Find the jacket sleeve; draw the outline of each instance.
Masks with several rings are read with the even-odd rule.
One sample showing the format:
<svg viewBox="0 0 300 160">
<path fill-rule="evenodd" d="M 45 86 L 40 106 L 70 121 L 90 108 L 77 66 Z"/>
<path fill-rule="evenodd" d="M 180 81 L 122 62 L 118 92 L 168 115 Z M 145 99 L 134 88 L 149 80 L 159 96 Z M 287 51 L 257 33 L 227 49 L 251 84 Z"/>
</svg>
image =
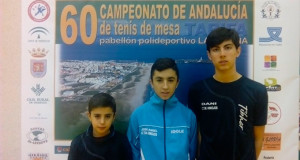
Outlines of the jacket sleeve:
<svg viewBox="0 0 300 160">
<path fill-rule="evenodd" d="M 122 160 L 132 160 L 132 150 L 130 145 L 126 136 L 123 138 L 122 136 L 122 143 L 121 141 L 122 145 L 121 151 L 122 153 Z"/>
<path fill-rule="evenodd" d="M 78 139 L 77 138 L 75 139 L 71 142 L 71 144 L 68 156 L 68 160 L 74 160 L 78 159 L 78 154 L 77 156 L 78 152 L 78 141 L 77 143 Z"/>
<path fill-rule="evenodd" d="M 127 132 L 127 137 L 132 150 L 132 154 L 133 160 L 139 160 L 141 159 L 140 150 L 139 133 L 139 129 L 138 122 L 136 117 L 133 112 L 133 114 L 131 116 L 128 129 Z"/>
<path fill-rule="evenodd" d="M 190 160 L 195 160 L 197 149 L 197 141 L 198 141 L 197 137 L 198 139 L 197 134 L 197 123 L 195 115 L 192 112 L 191 118 L 192 116 L 191 121 L 191 126 L 190 130 L 191 128 L 190 132 L 191 130 L 190 134 L 191 132 L 190 139 L 190 149 L 189 147 Z"/>
</svg>

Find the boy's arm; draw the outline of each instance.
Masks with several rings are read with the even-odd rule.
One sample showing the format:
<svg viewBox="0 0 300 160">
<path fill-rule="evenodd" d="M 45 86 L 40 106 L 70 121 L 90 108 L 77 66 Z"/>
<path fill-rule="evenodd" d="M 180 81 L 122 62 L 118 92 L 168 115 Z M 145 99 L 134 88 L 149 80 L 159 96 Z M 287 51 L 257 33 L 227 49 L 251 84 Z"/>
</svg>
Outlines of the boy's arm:
<svg viewBox="0 0 300 160">
<path fill-rule="evenodd" d="M 74 139 L 71 143 L 69 152 L 68 156 L 68 160 L 74 160 L 78 158 L 77 154 L 78 152 L 77 147 L 77 143 L 76 145 Z"/>
<path fill-rule="evenodd" d="M 192 110 L 195 115 L 197 114 L 196 107 L 194 106 L 197 106 L 198 93 L 196 89 L 198 87 L 191 86 L 189 90 L 188 97 L 188 107 Z M 199 126 L 197 126 L 197 123 L 198 121 L 196 117 L 194 121 L 196 124 L 195 123 L 196 127 L 196 137 L 195 135 L 196 139 L 196 144 L 195 151 L 196 157 L 197 159 L 200 155 L 199 152 L 200 154 L 200 150 L 201 136 Z"/>
<path fill-rule="evenodd" d="M 194 117 L 190 120 L 192 120 L 191 125 L 191 132 L 190 147 L 189 149 L 190 159 L 193 160 L 195 159 L 197 150 L 198 138 L 197 122 L 194 113 L 192 117 Z"/>
<path fill-rule="evenodd" d="M 139 134 L 139 130 L 138 126 L 139 128 L 137 121 L 133 115 L 132 115 L 130 119 L 129 126 L 127 132 L 127 137 L 132 150 L 132 154 L 133 160 L 140 160 L 141 155 L 140 154 L 140 149 Z"/>
<path fill-rule="evenodd" d="M 257 160 L 259 156 L 262 148 L 264 134 L 265 126 L 254 126 L 254 134 L 255 146 L 256 154 L 256 158 Z"/>
<path fill-rule="evenodd" d="M 198 138 L 197 143 L 197 149 L 196 154 L 196 158 L 199 158 L 200 157 L 200 153 L 201 139 L 201 135 L 199 126 L 198 125 L 197 134 Z"/>
<path fill-rule="evenodd" d="M 261 90 L 259 90 L 257 103 L 254 112 L 254 121 L 255 119 L 254 126 L 254 137 L 256 154 L 256 158 L 258 158 L 260 154 L 262 148 L 264 135 L 265 130 L 265 126 L 267 122 L 268 106 L 268 93 L 265 86 L 263 84 L 261 87 Z"/>
<path fill-rule="evenodd" d="M 125 136 L 121 143 L 122 143 L 122 149 L 121 147 L 122 156 L 122 160 L 130 160 L 134 159 L 132 157 L 132 150 L 127 137 Z"/>
</svg>

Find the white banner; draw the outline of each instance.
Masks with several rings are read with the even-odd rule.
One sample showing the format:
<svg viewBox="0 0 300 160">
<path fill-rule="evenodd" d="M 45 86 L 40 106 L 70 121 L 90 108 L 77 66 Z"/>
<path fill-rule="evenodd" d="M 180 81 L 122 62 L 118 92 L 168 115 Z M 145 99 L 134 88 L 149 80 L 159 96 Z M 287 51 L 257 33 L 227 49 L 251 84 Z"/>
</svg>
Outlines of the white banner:
<svg viewBox="0 0 300 160">
<path fill-rule="evenodd" d="M 299 15 L 299 1 L 292 0 L 288 1 L 272 0 L 260 0 L 255 2 L 254 42 L 254 79 L 265 84 L 268 90 L 269 99 L 268 124 L 266 127 L 264 141 L 263 150 L 260 156 L 260 159 L 274 159 L 278 160 L 289 159 L 298 159 L 298 151 L 299 109 L 299 104 L 298 100 L 299 94 L 299 33 L 299 18 L 295 15 Z"/>
</svg>

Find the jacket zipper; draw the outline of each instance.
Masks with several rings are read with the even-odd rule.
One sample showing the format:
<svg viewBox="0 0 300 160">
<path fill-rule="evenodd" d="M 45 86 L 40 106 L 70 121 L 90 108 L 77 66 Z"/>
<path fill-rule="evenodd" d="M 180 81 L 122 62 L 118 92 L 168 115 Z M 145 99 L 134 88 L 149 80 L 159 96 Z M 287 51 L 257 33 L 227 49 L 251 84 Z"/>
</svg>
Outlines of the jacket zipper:
<svg viewBox="0 0 300 160">
<path fill-rule="evenodd" d="M 163 115 L 164 129 L 164 159 L 167 160 L 166 147 L 166 127 L 165 116 L 165 112 L 166 100 L 164 100 L 163 109 Z"/>
</svg>

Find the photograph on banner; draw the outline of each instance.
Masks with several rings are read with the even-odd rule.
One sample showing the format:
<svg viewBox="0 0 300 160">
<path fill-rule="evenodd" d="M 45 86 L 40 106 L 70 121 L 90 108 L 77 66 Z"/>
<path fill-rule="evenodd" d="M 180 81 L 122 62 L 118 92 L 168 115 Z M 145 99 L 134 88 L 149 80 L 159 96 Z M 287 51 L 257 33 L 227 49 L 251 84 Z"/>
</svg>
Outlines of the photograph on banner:
<svg viewBox="0 0 300 160">
<path fill-rule="evenodd" d="M 205 41 L 206 37 L 211 30 L 221 26 L 235 29 L 239 33 L 242 53 L 237 62 L 238 71 L 246 76 L 250 76 L 249 65 L 252 54 L 249 49 L 253 44 L 253 1 L 206 1 L 202 0 L 196 1 L 119 1 L 80 1 L 56 1 L 56 60 L 55 69 L 55 140 L 70 140 L 87 129 L 89 122 L 87 116 L 87 102 L 92 95 L 101 92 L 106 92 L 112 95 L 116 100 L 117 106 L 116 119 L 114 124 L 116 129 L 124 133 L 127 128 L 130 116 L 134 109 L 148 100 L 153 93 L 149 83 L 151 65 L 158 57 L 170 57 L 176 60 L 179 68 L 180 82 L 175 94 L 183 104 L 187 105 L 187 95 L 190 85 L 196 81 L 211 76 L 215 71 L 207 56 Z"/>
</svg>

